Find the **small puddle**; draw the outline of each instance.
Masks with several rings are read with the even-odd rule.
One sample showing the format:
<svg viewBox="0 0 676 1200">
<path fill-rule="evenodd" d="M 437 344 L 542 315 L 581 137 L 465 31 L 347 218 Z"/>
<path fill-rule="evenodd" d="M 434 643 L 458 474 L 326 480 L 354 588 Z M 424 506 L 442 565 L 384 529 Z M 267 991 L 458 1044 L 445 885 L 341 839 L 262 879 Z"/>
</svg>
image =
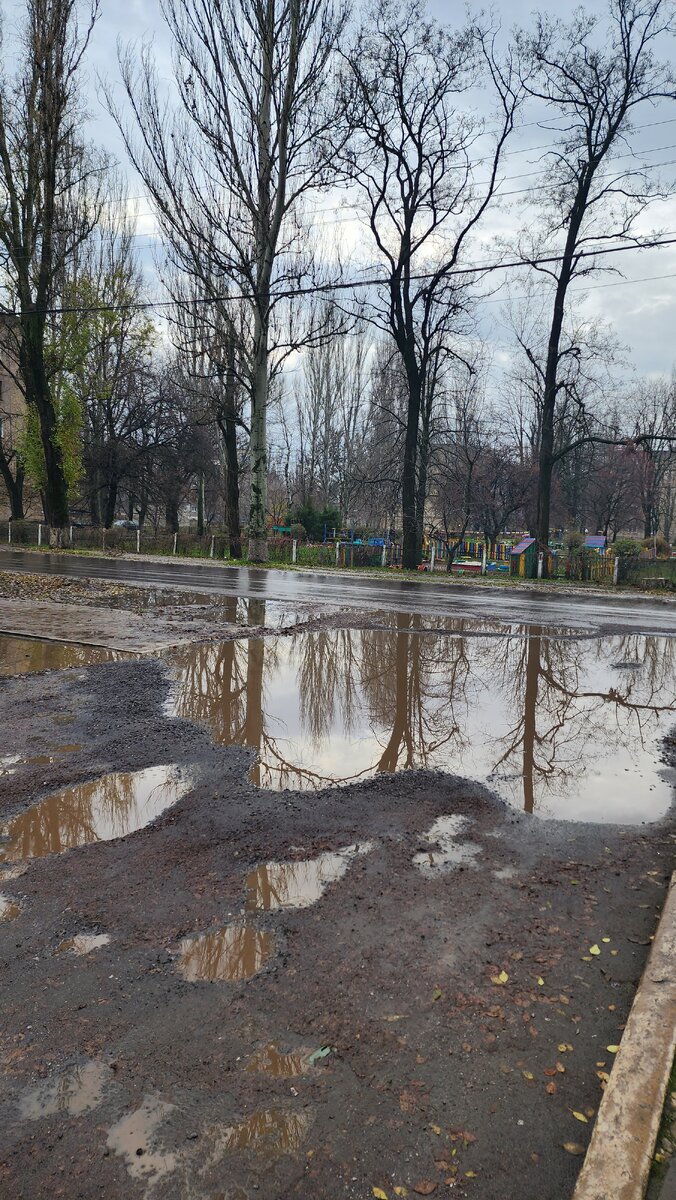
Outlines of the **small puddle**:
<svg viewBox="0 0 676 1200">
<path fill-rule="evenodd" d="M 128 656 L 123 653 L 101 647 L 82 645 L 72 643 L 25 638 L 11 635 L 0 635 L 0 676 L 12 676 L 22 674 L 77 667 L 84 667 L 117 661 Z"/>
<path fill-rule="evenodd" d="M 360 845 L 352 845 L 335 852 L 326 852 L 313 859 L 303 861 L 282 863 L 272 862 L 260 866 L 249 873 L 246 878 L 246 911 L 272 911 L 283 908 L 308 907 L 317 902 L 330 884 L 342 878 L 356 857 L 370 852 L 374 845 L 368 842 Z"/>
<path fill-rule="evenodd" d="M 417 768 L 440 769 L 487 784 L 503 799 L 526 812 L 563 819 L 631 823 L 657 820 L 668 812 L 674 793 L 660 760 L 662 740 L 676 722 L 676 639 L 653 635 L 606 636 L 596 639 L 551 634 L 538 626 L 393 613 L 378 628 L 336 629 L 184 647 L 169 656 L 176 680 L 170 705 L 172 715 L 207 723 L 217 744 L 251 746 L 257 757 L 250 776 L 255 785 L 275 789 L 309 790 L 357 782 L 375 775 Z"/>
<path fill-rule="evenodd" d="M 21 913 L 21 904 L 0 893 L 0 921 L 8 921 L 13 920 L 19 917 Z"/>
<path fill-rule="evenodd" d="M 212 1166 L 227 1154 L 235 1152 L 254 1151 L 259 1154 L 282 1154 L 295 1152 L 300 1149 L 306 1137 L 312 1121 L 312 1114 L 306 1110 L 294 1111 L 280 1108 L 256 1111 L 241 1123 L 228 1127 L 211 1127 L 205 1131 L 205 1136 L 211 1148 L 208 1165 Z"/>
<path fill-rule="evenodd" d="M 78 934 L 61 941 L 55 950 L 55 954 L 64 953 L 73 953 L 80 956 L 88 954 L 97 949 L 110 943 L 110 935 L 106 934 Z"/>
<path fill-rule="evenodd" d="M 292 1078 L 302 1075 L 309 1069 L 308 1056 L 310 1052 L 301 1050 L 283 1053 L 271 1042 L 252 1056 L 246 1068 L 247 1072 L 265 1074 L 275 1078 Z"/>
<path fill-rule="evenodd" d="M 422 839 L 433 847 L 428 851 L 417 853 L 413 859 L 413 864 L 425 873 L 449 867 L 473 864 L 476 857 L 481 851 L 481 846 L 470 842 L 458 843 L 455 838 L 469 825 L 467 819 L 457 813 L 437 818 Z"/>
<path fill-rule="evenodd" d="M 222 981 L 237 982 L 250 979 L 262 969 L 275 948 L 271 933 L 258 929 L 244 920 L 201 935 L 184 938 L 180 944 L 180 971 L 187 981 Z"/>
<path fill-rule="evenodd" d="M 161 1124 L 174 1110 L 175 1106 L 162 1100 L 156 1096 L 146 1096 L 138 1109 L 120 1119 L 108 1132 L 107 1144 L 108 1148 L 125 1159 L 128 1172 L 134 1179 L 144 1179 L 154 1184 L 175 1171 L 179 1162 L 179 1156 L 175 1153 L 164 1152 L 156 1146 L 156 1135 Z"/>
<path fill-rule="evenodd" d="M 90 1062 L 82 1066 L 74 1067 L 52 1078 L 47 1079 L 25 1093 L 20 1100 L 20 1116 L 26 1120 L 35 1120 L 58 1114 L 78 1116 L 94 1109 L 101 1104 L 106 1086 L 113 1076 L 112 1069 L 98 1062 Z"/>
<path fill-rule="evenodd" d="M 81 743 L 72 743 L 54 747 L 51 753 L 44 753 L 32 755 L 24 755 L 14 754 L 0 757 L 0 776 L 15 774 L 19 766 L 28 765 L 34 765 L 39 766 L 50 765 L 58 761 L 62 755 L 74 753 L 81 749 Z"/>
<path fill-rule="evenodd" d="M 175 803 L 193 787 L 193 777 L 173 765 L 152 767 L 137 772 L 110 774 L 98 780 L 74 786 L 49 796 L 0 827 L 0 863 L 16 861 L 59 853 L 78 846 L 124 837 L 149 824 Z"/>
</svg>

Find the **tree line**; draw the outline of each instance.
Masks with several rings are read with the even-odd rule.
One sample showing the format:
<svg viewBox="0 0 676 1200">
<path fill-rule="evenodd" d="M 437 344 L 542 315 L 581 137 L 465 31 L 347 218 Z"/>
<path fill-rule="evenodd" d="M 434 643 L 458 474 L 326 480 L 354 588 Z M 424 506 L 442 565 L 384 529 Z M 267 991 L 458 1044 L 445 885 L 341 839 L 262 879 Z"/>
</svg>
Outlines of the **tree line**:
<svg viewBox="0 0 676 1200">
<path fill-rule="evenodd" d="M 4 49 L 0 93 L 0 247 L 3 308 L 0 360 L 24 396 L 27 416 L 19 442 L 0 436 L 0 466 L 14 518 L 23 515 L 25 483 L 38 493 L 55 543 L 76 511 L 107 527 L 119 513 L 176 527 L 186 496 L 195 499 L 198 525 L 223 520 L 232 556 L 265 562 L 270 525 L 322 512 L 346 523 L 401 530 L 404 567 L 417 566 L 428 531 L 442 537 L 452 554 L 469 528 L 494 541 L 506 528 L 526 526 L 544 543 L 555 526 L 594 527 L 612 535 L 640 523 L 646 536 L 672 533 L 675 497 L 676 389 L 672 380 L 632 380 L 610 329 L 590 319 L 574 285 L 619 267 L 624 251 L 669 240 L 646 228 L 646 209 L 673 189 L 638 153 L 635 131 L 676 94 L 668 59 L 675 29 L 669 0 L 611 0 L 603 18 L 578 12 L 567 22 L 536 15 L 528 28 L 504 32 L 485 14 L 470 14 L 458 28 L 432 20 L 421 0 L 373 0 L 356 10 L 339 0 L 162 0 L 162 15 L 172 42 L 172 84 L 159 77 L 151 45 L 120 50 L 123 103 L 104 81 L 100 90 L 154 212 L 162 308 L 148 295 L 138 252 L 134 214 L 122 170 L 91 141 L 84 98 L 84 63 L 100 0 L 29 0 L 20 37 Z M 528 125 L 538 130 L 537 171 L 505 176 L 514 141 Z M 508 362 L 492 364 L 486 300 L 510 331 Z M 524 196 L 525 218 L 502 238 L 495 233 L 511 192 Z M 361 239 L 351 265 L 334 230 L 347 217 Z"/>
</svg>

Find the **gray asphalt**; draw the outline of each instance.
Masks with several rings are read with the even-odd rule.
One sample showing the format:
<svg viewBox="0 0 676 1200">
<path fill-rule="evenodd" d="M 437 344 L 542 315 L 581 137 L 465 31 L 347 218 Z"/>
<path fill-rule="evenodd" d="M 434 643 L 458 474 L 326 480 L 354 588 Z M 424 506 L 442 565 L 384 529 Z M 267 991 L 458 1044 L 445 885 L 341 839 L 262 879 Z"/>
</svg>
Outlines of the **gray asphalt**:
<svg viewBox="0 0 676 1200">
<path fill-rule="evenodd" d="M 386 610 L 464 618 L 496 618 L 505 622 L 579 630 L 591 633 L 609 632 L 658 633 L 676 636 L 676 603 L 632 596 L 559 596 L 547 591 L 510 590 L 424 580 L 374 579 L 344 574 L 274 570 L 201 563 L 197 566 L 183 559 L 172 563 L 141 560 L 10 550 L 1 550 L 0 570 L 19 572 L 56 574 L 70 577 L 113 581 L 132 585 L 165 587 L 282 602 L 290 607 L 295 603 L 309 603 L 363 610 Z"/>
</svg>

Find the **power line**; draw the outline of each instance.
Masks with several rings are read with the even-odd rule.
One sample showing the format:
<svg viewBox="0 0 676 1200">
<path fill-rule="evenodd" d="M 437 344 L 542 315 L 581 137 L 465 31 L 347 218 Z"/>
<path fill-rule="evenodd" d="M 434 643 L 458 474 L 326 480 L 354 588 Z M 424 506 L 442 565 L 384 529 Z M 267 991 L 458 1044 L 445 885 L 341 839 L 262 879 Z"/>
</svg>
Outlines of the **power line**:
<svg viewBox="0 0 676 1200">
<path fill-rule="evenodd" d="M 87 315 L 116 312 L 157 310 L 175 307 L 177 302 L 173 300 L 163 301 L 135 301 L 122 304 L 82 306 L 75 305 L 26 310 L 4 310 L 4 315 L 16 318 L 39 314 L 47 316 L 78 314 Z M 388 286 L 387 278 L 372 278 L 338 281 L 281 291 L 273 294 L 272 301 L 364 288 Z M 552 265 L 563 261 L 564 256 L 559 254 L 540 257 L 524 258 L 457 268 L 445 272 L 446 277 L 462 277 L 518 268 Z M 597 248 L 579 252 L 574 256 L 577 260 L 641 250 L 647 250 L 676 244 L 676 235 L 650 242 Z M 181 306 L 200 307 L 214 304 L 256 300 L 252 293 L 241 292 L 205 297 L 195 297 L 180 301 Z M 411 274 L 410 279 L 416 283 L 435 278 L 438 273 L 433 271 Z"/>
</svg>

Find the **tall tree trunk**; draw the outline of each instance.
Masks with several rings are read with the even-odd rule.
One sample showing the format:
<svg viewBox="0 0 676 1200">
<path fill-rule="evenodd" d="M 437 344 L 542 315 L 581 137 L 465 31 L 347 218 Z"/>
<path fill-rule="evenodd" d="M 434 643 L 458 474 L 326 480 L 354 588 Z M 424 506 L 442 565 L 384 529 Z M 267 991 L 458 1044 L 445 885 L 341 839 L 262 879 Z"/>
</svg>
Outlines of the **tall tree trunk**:
<svg viewBox="0 0 676 1200">
<path fill-rule="evenodd" d="M 230 558 L 241 559 L 242 552 L 240 513 L 239 464 L 238 458 L 234 371 L 229 370 L 225 382 L 223 411 L 218 420 L 219 428 L 223 439 L 225 454 L 225 524 L 228 536 Z"/>
<path fill-rule="evenodd" d="M 541 666 L 540 658 L 541 652 L 541 630 L 533 626 L 527 645 L 526 682 L 524 698 L 523 753 L 523 766 L 522 770 L 524 793 L 524 811 L 530 813 L 534 811 L 535 796 L 534 789 L 535 762 L 536 724 L 538 689 Z"/>
<path fill-rule="evenodd" d="M 24 471 L 18 458 L 14 460 L 16 464 L 15 474 L 12 473 L 11 461 L 5 454 L 4 449 L 0 442 L 0 472 L 6 487 L 10 510 L 10 516 L 12 520 L 24 520 L 23 490 L 24 482 Z"/>
<path fill-rule="evenodd" d="M 204 512 L 205 504 L 205 476 L 203 471 L 199 471 L 197 505 L 197 533 L 201 538 L 204 534 L 205 522 L 205 516 Z"/>
<path fill-rule="evenodd" d="M 62 545 L 63 530 L 69 523 L 68 487 L 65 475 L 62 450 L 57 437 L 57 417 L 45 368 L 44 355 L 44 318 L 24 317 L 27 327 L 20 346 L 19 361 L 25 389 L 26 404 L 38 417 L 45 472 L 43 492 L 43 501 L 45 521 L 50 528 L 50 544 Z"/>
<path fill-rule="evenodd" d="M 165 520 L 167 528 L 174 533 L 179 533 L 179 521 L 178 502 L 175 497 L 171 497 L 166 501 L 165 510 Z"/>
<path fill-rule="evenodd" d="M 403 531 L 402 568 L 415 570 L 421 561 L 421 549 L 418 542 L 417 499 L 417 459 L 419 435 L 421 395 L 420 382 L 414 364 L 407 364 L 408 397 L 402 478 L 402 521 Z"/>
</svg>

